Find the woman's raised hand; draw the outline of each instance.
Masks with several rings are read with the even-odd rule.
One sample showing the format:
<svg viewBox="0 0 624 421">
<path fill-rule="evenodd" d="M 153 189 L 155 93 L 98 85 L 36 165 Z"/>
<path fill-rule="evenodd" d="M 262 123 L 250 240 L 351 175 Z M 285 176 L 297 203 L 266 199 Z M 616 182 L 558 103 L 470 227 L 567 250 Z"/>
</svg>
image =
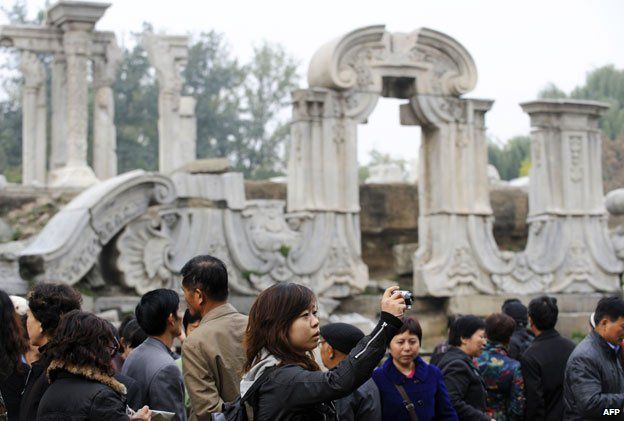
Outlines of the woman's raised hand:
<svg viewBox="0 0 624 421">
<path fill-rule="evenodd" d="M 386 289 L 381 299 L 381 310 L 388 313 L 400 318 L 402 317 L 406 307 L 405 301 L 401 294 L 396 293 L 394 292 L 399 290 L 399 286 L 393 286 Z"/>
</svg>

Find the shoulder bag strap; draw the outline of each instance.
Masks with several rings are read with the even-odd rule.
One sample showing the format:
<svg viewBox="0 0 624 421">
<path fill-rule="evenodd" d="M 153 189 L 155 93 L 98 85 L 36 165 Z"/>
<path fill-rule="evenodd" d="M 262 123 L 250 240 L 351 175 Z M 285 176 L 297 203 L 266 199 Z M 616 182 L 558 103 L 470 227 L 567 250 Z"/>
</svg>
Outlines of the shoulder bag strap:
<svg viewBox="0 0 624 421">
<path fill-rule="evenodd" d="M 396 384 L 393 383 L 396 388 L 400 394 L 403 400 L 404 405 L 409 414 L 411 421 L 418 421 L 419 419 L 416 413 L 414 405 L 407 393 L 405 389 L 402 385 Z"/>
</svg>

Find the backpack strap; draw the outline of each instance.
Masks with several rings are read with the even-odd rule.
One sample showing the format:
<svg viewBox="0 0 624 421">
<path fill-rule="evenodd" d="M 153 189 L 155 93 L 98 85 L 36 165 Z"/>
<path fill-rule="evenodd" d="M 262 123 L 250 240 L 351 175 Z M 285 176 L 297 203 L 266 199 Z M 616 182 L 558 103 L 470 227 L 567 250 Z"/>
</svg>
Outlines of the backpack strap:
<svg viewBox="0 0 624 421">
<path fill-rule="evenodd" d="M 262 373 L 258 379 L 256 379 L 252 385 L 247 391 L 244 396 L 241 397 L 241 402 L 244 402 L 252 398 L 253 396 L 264 383 L 268 380 L 269 376 L 274 370 L 278 368 L 277 366 L 273 366 L 265 369 Z"/>
</svg>

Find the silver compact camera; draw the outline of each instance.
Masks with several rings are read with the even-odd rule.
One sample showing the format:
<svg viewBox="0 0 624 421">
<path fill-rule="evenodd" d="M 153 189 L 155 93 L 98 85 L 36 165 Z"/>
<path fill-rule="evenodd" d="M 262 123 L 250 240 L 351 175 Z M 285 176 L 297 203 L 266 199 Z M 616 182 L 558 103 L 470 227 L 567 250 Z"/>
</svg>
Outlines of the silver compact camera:
<svg viewBox="0 0 624 421">
<path fill-rule="evenodd" d="M 414 301 L 414 297 L 412 292 L 404 290 L 398 290 L 394 291 L 394 294 L 400 294 L 404 300 L 407 308 L 409 309 L 411 308 Z"/>
</svg>

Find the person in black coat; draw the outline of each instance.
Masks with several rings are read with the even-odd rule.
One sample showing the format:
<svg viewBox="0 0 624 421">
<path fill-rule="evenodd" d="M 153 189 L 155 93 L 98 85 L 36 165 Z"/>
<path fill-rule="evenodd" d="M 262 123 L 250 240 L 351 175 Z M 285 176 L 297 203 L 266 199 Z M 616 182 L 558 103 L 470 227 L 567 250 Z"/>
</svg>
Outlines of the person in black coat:
<svg viewBox="0 0 624 421">
<path fill-rule="evenodd" d="M 19 411 L 22 392 L 29 369 L 25 361 L 24 355 L 27 350 L 27 344 L 23 334 L 21 320 L 16 312 L 12 301 L 5 291 L 0 290 L 0 393 L 3 399 L 9 421 L 17 421 L 19 418 Z"/>
<path fill-rule="evenodd" d="M 318 345 L 320 337 L 319 320 L 316 315 L 317 301 L 313 292 L 305 286 L 289 283 L 273 285 L 259 294 L 250 311 L 245 337 L 246 360 L 240 394 L 244 395 L 265 370 L 270 370 L 267 379 L 258 389 L 253 404 L 255 421 L 338 420 L 333 401 L 351 394 L 370 378 L 373 371 L 383 356 L 387 346 L 402 324 L 398 317 L 402 316 L 405 308 L 405 302 L 400 294 L 393 294 L 399 287 L 391 287 L 386 290 L 381 301 L 381 319 L 371 334 L 361 339 L 345 359 L 332 370 L 322 373 L 311 353 Z"/>
<path fill-rule="evenodd" d="M 521 301 L 517 299 L 508 299 L 503 304 L 501 308 L 502 312 L 514 319 L 516 326 L 508 345 L 508 354 L 511 359 L 519 360 L 522 355 L 532 343 L 535 337 L 533 333 L 528 330 L 528 312 L 527 307 L 523 305 Z"/>
<path fill-rule="evenodd" d="M 35 285 L 28 295 L 29 307 L 27 314 L 27 328 L 30 344 L 39 348 L 39 359 L 32 364 L 30 373 L 28 377 L 20 405 L 20 421 L 30 421 L 35 420 L 39 403 L 49 384 L 45 374 L 50 360 L 46 353 L 47 345 L 53 336 L 62 315 L 70 311 L 80 308 L 82 299 L 80 293 L 70 286 L 62 284 L 40 283 Z"/>
<path fill-rule="evenodd" d="M 330 370 L 334 368 L 345 359 L 351 351 L 365 335 L 360 329 L 355 326 L 345 323 L 331 323 L 320 327 L 321 339 L 320 355 L 324 366 Z M 379 421 L 381 417 L 381 408 L 380 393 L 373 380 L 369 379 L 353 393 L 335 401 L 336 410 L 338 417 L 341 421 Z"/>
<path fill-rule="evenodd" d="M 608 418 L 622 420 L 624 416 L 624 373 L 619 354 L 624 334 L 624 301 L 619 297 L 605 297 L 600 300 L 594 314 L 595 328 L 574 350 L 570 356 L 566 367 L 564 385 L 564 419 L 572 421 L 601 419 Z M 613 413 L 616 408 L 620 410 L 618 414 Z"/>
<path fill-rule="evenodd" d="M 107 322 L 90 313 L 74 310 L 63 316 L 47 351 L 50 362 L 46 371 L 46 375 L 50 383 L 39 404 L 36 420 L 41 421 L 54 421 L 70 419 L 74 421 L 88 420 L 125 421 L 129 419 L 148 419 L 151 415 L 146 406 L 130 418 L 128 415 L 125 400 L 126 389 L 124 385 L 115 379 L 111 361 L 119 346 Z"/>
<path fill-rule="evenodd" d="M 563 420 L 563 404 L 562 400 L 565 369 L 567 361 L 575 346 L 571 340 L 563 337 L 555 330 L 558 314 L 556 299 L 552 297 L 543 296 L 531 300 L 528 307 L 528 313 L 530 326 L 536 337 L 532 344 L 524 353 L 520 360 L 522 372 L 525 384 L 525 416 L 527 420 Z"/>
<path fill-rule="evenodd" d="M 457 413 L 459 420 L 474 421 L 490 421 L 491 419 L 486 413 L 486 390 L 485 385 L 472 358 L 479 356 L 486 344 L 485 333 L 485 324 L 483 320 L 473 315 L 459 317 L 453 324 L 449 332 L 449 341 L 450 349 L 444 354 L 439 362 L 438 366 L 442 372 L 451 401 Z"/>
</svg>

